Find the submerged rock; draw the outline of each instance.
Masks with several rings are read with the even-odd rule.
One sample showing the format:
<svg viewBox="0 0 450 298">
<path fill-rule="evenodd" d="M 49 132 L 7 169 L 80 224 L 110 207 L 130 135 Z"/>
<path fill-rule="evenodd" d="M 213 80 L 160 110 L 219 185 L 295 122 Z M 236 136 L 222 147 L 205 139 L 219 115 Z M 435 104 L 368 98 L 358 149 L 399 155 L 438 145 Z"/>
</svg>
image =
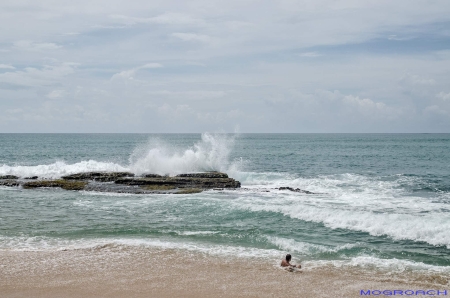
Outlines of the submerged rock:
<svg viewBox="0 0 450 298">
<path fill-rule="evenodd" d="M 216 172 L 206 172 L 202 173 L 194 173 L 180 174 L 175 177 L 182 177 L 199 178 L 229 178 L 227 174 L 226 173 Z"/>
<path fill-rule="evenodd" d="M 19 177 L 14 175 L 2 175 L 4 176 L 0 176 L 0 179 L 19 179 Z"/>
<path fill-rule="evenodd" d="M 296 189 L 289 187 L 280 187 L 279 190 L 287 190 L 295 192 L 303 193 L 308 194 L 318 194 L 316 193 L 304 190 L 297 188 Z"/>
<path fill-rule="evenodd" d="M 67 180 L 91 180 L 105 182 L 109 182 L 114 181 L 120 178 L 127 177 L 134 177 L 134 173 L 124 172 L 83 172 L 85 173 L 80 173 L 64 176 L 63 175 L 62 179 Z"/>
</svg>

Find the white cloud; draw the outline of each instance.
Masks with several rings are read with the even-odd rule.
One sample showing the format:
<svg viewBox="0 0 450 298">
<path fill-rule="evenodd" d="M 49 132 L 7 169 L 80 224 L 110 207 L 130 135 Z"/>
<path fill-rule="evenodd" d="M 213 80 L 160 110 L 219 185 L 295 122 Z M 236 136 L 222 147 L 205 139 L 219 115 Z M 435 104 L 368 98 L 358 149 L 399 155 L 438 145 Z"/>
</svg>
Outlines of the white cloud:
<svg viewBox="0 0 450 298">
<path fill-rule="evenodd" d="M 425 113 L 428 114 L 433 114 L 443 116 L 450 116 L 450 115 L 447 111 L 436 105 L 431 105 L 433 106 L 427 106 L 424 110 Z"/>
<path fill-rule="evenodd" d="M 436 97 L 444 101 L 450 101 L 450 93 L 448 93 L 440 92 L 440 93 L 436 95 Z"/>
<path fill-rule="evenodd" d="M 67 33 L 63 33 L 62 35 L 67 36 L 76 36 L 81 34 L 78 32 L 65 32 Z"/>
<path fill-rule="evenodd" d="M 59 98 L 64 97 L 64 95 L 67 93 L 63 90 L 54 90 L 50 92 L 47 95 L 47 97 L 51 99 L 55 99 Z"/>
<path fill-rule="evenodd" d="M 130 80 L 134 79 L 133 77 L 139 70 L 143 69 L 147 69 L 162 68 L 163 66 L 162 64 L 158 63 L 147 63 L 147 64 L 127 70 L 122 71 L 113 75 L 111 78 L 111 80 L 115 80 L 119 79 L 126 80 Z"/>
<path fill-rule="evenodd" d="M 17 41 L 13 43 L 13 46 L 17 49 L 27 51 L 47 51 L 56 50 L 62 48 L 62 46 L 54 43 L 50 43 L 46 42 L 42 43 L 34 42 L 27 40 L 20 40 L 22 41 Z"/>
<path fill-rule="evenodd" d="M 157 16 L 148 18 L 137 17 L 133 17 L 122 15 L 110 15 L 110 19 L 111 18 L 121 23 L 128 25 L 133 25 L 143 23 L 149 23 L 169 25 L 196 25 L 205 23 L 200 19 L 194 18 L 187 14 L 181 13 L 168 12 L 168 13 L 161 14 Z"/>
<path fill-rule="evenodd" d="M 172 33 L 171 35 L 184 41 L 197 41 L 204 42 L 206 43 L 211 41 L 211 39 L 209 36 L 200 34 L 190 33 Z"/>
<path fill-rule="evenodd" d="M 407 73 L 407 74 L 400 78 L 400 82 L 412 85 L 419 85 L 426 86 L 435 85 L 436 81 L 434 79 L 419 75 L 415 74 Z"/>
<path fill-rule="evenodd" d="M 15 69 L 15 67 L 10 65 L 4 64 L 0 64 L 0 69 Z"/>
<path fill-rule="evenodd" d="M 137 68 L 140 69 L 145 69 L 158 68 L 162 68 L 163 66 L 162 64 L 158 63 L 148 63 L 143 65 Z"/>
<path fill-rule="evenodd" d="M 178 120 L 182 118 L 189 118 L 192 114 L 193 116 L 194 110 L 188 105 L 184 104 L 180 104 L 176 105 L 173 107 L 169 104 L 165 103 L 157 108 L 157 112 L 166 119 L 176 119 Z"/>
<path fill-rule="evenodd" d="M 307 57 L 312 58 L 322 56 L 322 55 L 317 52 L 306 52 L 298 54 L 300 57 Z"/>
<path fill-rule="evenodd" d="M 370 119 L 378 121 L 389 120 L 394 121 L 400 118 L 404 112 L 402 109 L 391 107 L 382 102 L 378 102 L 368 98 L 361 98 L 358 96 L 348 95 L 343 97 L 342 103 L 351 109 L 347 112 L 349 112 L 355 117 L 362 118 L 366 120 Z"/>
<path fill-rule="evenodd" d="M 414 37 L 400 37 L 394 34 L 393 35 L 389 35 L 388 38 L 388 40 L 402 41 L 406 40 L 410 40 Z"/>
<path fill-rule="evenodd" d="M 64 77 L 74 73 L 78 65 L 77 63 L 66 62 L 54 65 L 45 65 L 40 68 L 31 67 L 27 67 L 22 70 L 17 70 L 12 72 L 0 73 L 0 82 L 16 85 L 29 86 L 39 87 L 44 85 L 53 84 L 59 81 Z"/>
<path fill-rule="evenodd" d="M 163 96 L 168 98 L 177 99 L 201 100 L 206 99 L 211 99 L 222 98 L 226 96 L 227 92 L 222 90 L 194 90 L 178 91 L 162 90 L 157 91 L 151 91 L 147 94 Z"/>
</svg>

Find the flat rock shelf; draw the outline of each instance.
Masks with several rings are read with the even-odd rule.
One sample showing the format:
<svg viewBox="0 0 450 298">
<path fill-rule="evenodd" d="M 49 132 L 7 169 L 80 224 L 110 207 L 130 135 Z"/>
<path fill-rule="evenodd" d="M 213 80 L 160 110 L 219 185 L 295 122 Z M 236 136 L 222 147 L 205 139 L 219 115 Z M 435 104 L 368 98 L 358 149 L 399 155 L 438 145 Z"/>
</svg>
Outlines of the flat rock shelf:
<svg viewBox="0 0 450 298">
<path fill-rule="evenodd" d="M 182 174 L 175 176 L 164 176 L 149 173 L 140 176 L 127 172 L 84 172 L 70 175 L 64 176 L 59 179 L 39 179 L 31 181 L 14 176 L 0 176 L 0 186 L 19 187 L 26 189 L 58 187 L 67 190 L 78 190 L 122 193 L 145 194 L 185 194 L 198 193 L 210 189 L 234 189 L 242 187 L 240 182 L 228 177 L 226 173 L 217 172 L 191 173 Z"/>
</svg>

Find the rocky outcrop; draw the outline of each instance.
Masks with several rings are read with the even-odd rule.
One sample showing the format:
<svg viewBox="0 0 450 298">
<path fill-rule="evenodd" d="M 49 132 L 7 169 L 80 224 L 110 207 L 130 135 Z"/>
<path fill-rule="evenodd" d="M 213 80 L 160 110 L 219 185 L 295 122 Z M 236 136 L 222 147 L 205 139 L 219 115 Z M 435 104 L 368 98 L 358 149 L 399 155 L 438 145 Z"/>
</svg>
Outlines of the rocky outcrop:
<svg viewBox="0 0 450 298">
<path fill-rule="evenodd" d="M 173 177 L 148 173 L 136 178 L 133 173 L 125 172 L 85 172 L 64 176 L 60 179 L 52 180 L 33 180 L 39 178 L 36 176 L 20 179 L 17 176 L 9 175 L 0 176 L 0 186 L 5 186 L 14 187 L 21 186 L 25 189 L 29 189 L 47 187 L 52 187 L 61 188 L 67 190 L 79 190 L 122 193 L 145 194 L 185 194 L 196 193 L 206 190 L 211 190 L 236 189 L 241 187 L 240 182 L 228 177 L 227 173 L 216 172 L 194 173 L 179 174 Z M 318 194 L 310 191 L 289 187 L 280 187 L 276 190 L 285 190 L 305 194 Z M 260 189 L 261 192 L 269 192 L 269 189 Z M 256 190 L 252 187 L 251 191 Z"/>
<path fill-rule="evenodd" d="M 115 181 L 120 178 L 127 177 L 134 177 L 134 173 L 124 172 L 86 172 L 84 173 L 80 173 L 64 176 L 63 175 L 62 179 L 67 180 L 90 180 L 104 182 L 108 182 Z"/>
<path fill-rule="evenodd" d="M 6 179 L 10 179 L 14 180 L 15 179 L 19 179 L 19 178 L 18 176 L 10 175 L 2 175 L 4 176 L 0 176 L 0 178 L 1 180 Z"/>
<path fill-rule="evenodd" d="M 59 187 L 66 190 L 83 190 L 87 184 L 87 182 L 83 181 L 69 181 L 60 179 L 58 180 L 46 180 L 27 182 L 23 184 L 22 185 L 24 189 L 36 188 L 47 187 Z"/>
<path fill-rule="evenodd" d="M 145 178 L 127 178 L 119 179 L 114 182 L 117 184 L 131 185 L 146 186 L 170 186 L 178 188 L 197 188 L 202 189 L 225 188 L 238 188 L 241 186 L 239 181 L 237 181 L 231 178 L 208 178 L 186 177 L 177 176 L 175 177 L 167 177 Z"/>
<path fill-rule="evenodd" d="M 0 186 L 21 186 L 25 189 L 30 189 L 46 187 L 52 187 L 61 188 L 67 190 L 79 190 L 122 193 L 149 194 L 187 194 L 196 193 L 210 189 L 231 189 L 240 188 L 240 182 L 228 177 L 226 173 L 212 172 L 202 173 L 182 174 L 172 177 L 155 174 L 146 174 L 141 177 L 134 177 L 134 173 L 122 172 L 85 172 L 65 176 L 60 179 L 49 180 L 47 179 L 31 181 L 27 181 L 14 176 L 2 176 L 5 177 L 16 177 L 12 179 L 0 179 Z M 27 179 L 35 179 L 38 177 L 30 177 Z"/>
</svg>

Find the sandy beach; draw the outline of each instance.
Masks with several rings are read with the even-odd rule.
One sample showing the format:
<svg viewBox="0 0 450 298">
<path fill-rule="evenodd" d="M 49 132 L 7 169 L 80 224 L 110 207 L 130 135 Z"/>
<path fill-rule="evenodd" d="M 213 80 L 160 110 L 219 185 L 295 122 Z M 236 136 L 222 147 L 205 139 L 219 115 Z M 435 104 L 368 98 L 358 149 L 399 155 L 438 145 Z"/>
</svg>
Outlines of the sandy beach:
<svg viewBox="0 0 450 298">
<path fill-rule="evenodd" d="M 443 290 L 448 289 L 448 277 L 436 275 L 399 274 L 395 275 L 353 268 L 339 268 L 332 266 L 313 268 L 305 268 L 298 272 L 287 272 L 276 265 L 273 260 L 249 259 L 230 257 L 220 257 L 180 250 L 168 250 L 152 248 L 99 246 L 94 248 L 56 251 L 4 251 L 0 253 L 0 291 L 4 297 L 189 297 L 361 297 L 360 290 Z"/>
</svg>

